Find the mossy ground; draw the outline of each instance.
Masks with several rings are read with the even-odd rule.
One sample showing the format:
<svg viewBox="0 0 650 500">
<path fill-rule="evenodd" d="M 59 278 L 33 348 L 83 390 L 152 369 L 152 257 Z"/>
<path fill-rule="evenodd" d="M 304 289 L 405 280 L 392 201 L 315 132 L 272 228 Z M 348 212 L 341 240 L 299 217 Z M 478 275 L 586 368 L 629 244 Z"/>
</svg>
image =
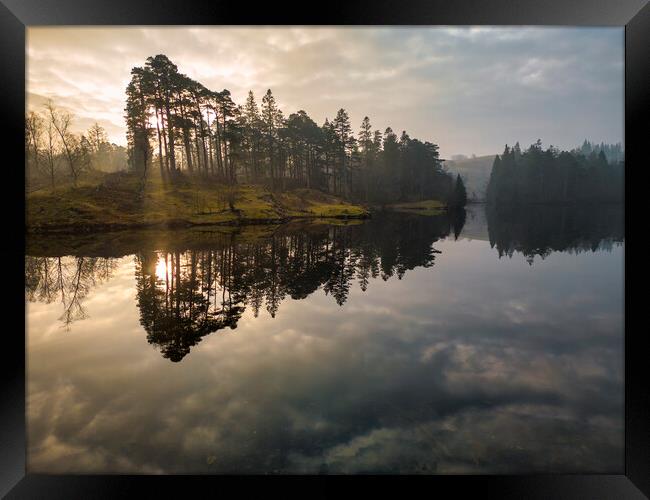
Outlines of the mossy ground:
<svg viewBox="0 0 650 500">
<path fill-rule="evenodd" d="M 447 210 L 447 206 L 442 202 L 438 200 L 423 200 L 423 201 L 403 203 L 394 204 L 389 206 L 390 210 L 402 211 L 411 213 L 415 213 L 423 215 L 439 215 L 443 213 Z"/>
<path fill-rule="evenodd" d="M 171 181 L 153 173 L 147 180 L 144 190 L 140 191 L 141 181 L 136 175 L 123 172 L 100 176 L 80 184 L 76 187 L 66 186 L 55 189 L 43 189 L 27 195 L 27 229 L 33 231 L 74 230 L 83 231 L 104 228 L 121 228 L 154 226 L 158 225 L 181 226 L 220 224 L 255 224 L 276 223 L 296 218 L 362 218 L 368 216 L 368 211 L 362 207 L 348 203 L 338 198 L 315 190 L 301 189 L 281 193 L 272 191 L 261 185 L 238 185 L 232 188 L 234 211 L 229 208 L 228 200 L 231 188 L 211 180 L 184 176 Z"/>
</svg>

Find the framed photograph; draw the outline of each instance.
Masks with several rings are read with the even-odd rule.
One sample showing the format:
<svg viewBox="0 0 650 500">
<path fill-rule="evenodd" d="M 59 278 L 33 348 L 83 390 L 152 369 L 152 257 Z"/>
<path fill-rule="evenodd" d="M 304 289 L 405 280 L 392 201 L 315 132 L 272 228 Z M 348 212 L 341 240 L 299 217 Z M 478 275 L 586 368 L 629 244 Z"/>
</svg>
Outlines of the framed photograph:
<svg viewBox="0 0 650 500">
<path fill-rule="evenodd" d="M 194 495 L 192 491 L 296 494 L 303 498 L 351 493 L 402 495 L 412 487 L 497 498 L 646 498 L 650 494 L 647 366 L 644 334 L 631 325 L 628 221 L 634 170 L 642 168 L 641 143 L 650 128 L 650 8 L 646 0 L 551 2 L 533 1 L 358 3 L 289 14 L 223 2 L 97 2 L 0 0 L 2 77 L 0 87 L 7 130 L 4 205 L 7 225 L 5 270 L 16 283 L 3 304 L 16 324 L 7 328 L 2 403 L 0 492 L 8 498 L 113 498 L 117 497 Z"/>
</svg>

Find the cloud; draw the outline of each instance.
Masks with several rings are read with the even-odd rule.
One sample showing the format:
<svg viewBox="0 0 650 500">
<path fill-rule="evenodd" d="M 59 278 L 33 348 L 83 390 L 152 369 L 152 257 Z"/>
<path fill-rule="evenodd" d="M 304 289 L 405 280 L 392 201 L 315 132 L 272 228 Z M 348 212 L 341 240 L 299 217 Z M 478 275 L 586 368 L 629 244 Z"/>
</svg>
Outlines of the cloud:
<svg viewBox="0 0 650 500">
<path fill-rule="evenodd" d="M 284 300 L 275 319 L 263 313 L 256 319 L 248 309 L 236 329 L 209 334 L 181 363 L 171 363 L 146 341 L 133 295 L 135 268 L 132 256 L 121 258 L 113 279 L 93 289 L 85 304 L 90 318 L 75 323 L 69 332 L 47 330 L 60 314 L 60 304 L 29 303 L 27 379 L 28 467 L 29 472 L 285 472 L 412 472 L 474 473 L 589 472 L 621 473 L 623 465 L 622 249 L 577 255 L 554 253 L 531 268 L 522 256 L 499 260 L 487 241 L 447 240 L 435 243 L 440 252 L 433 267 L 413 269 L 400 280 L 372 280 L 366 293 L 354 286 L 343 309 L 320 290 L 303 300 Z"/>
<path fill-rule="evenodd" d="M 586 138 L 614 142 L 623 139 L 623 30 L 618 28 L 505 28 L 477 27 L 433 28 L 321 28 L 157 27 L 137 28 L 29 27 L 27 41 L 27 91 L 56 99 L 57 103 L 76 111 L 79 131 L 96 120 L 107 128 L 112 141 L 124 144 L 123 95 L 132 66 L 142 65 L 148 56 L 165 52 L 178 66 L 180 71 L 215 89 L 229 88 L 237 102 L 242 102 L 250 89 L 260 98 L 271 87 L 286 115 L 303 108 L 319 123 L 334 116 L 339 106 L 348 109 L 355 129 L 366 114 L 378 129 L 406 130 L 413 136 L 439 143 L 444 157 L 458 152 L 484 154 L 499 152 L 504 143 L 518 140 L 524 145 L 542 136 L 544 142 L 570 148 Z"/>
</svg>

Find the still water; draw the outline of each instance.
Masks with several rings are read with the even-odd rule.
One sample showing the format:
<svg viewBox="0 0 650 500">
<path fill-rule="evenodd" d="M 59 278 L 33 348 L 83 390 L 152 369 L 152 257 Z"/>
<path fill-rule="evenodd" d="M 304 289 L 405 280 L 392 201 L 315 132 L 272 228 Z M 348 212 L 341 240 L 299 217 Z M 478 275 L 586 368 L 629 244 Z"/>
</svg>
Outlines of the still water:
<svg viewBox="0 0 650 500">
<path fill-rule="evenodd" d="M 227 232 L 193 231 L 114 233 L 99 236 L 30 238 L 26 257 L 27 351 L 27 470 L 36 473 L 416 473 L 623 473 L 623 267 L 624 241 L 622 208 L 540 208 L 503 214 L 472 205 L 464 218 L 377 212 L 370 221 L 348 225 L 302 224 Z"/>
</svg>

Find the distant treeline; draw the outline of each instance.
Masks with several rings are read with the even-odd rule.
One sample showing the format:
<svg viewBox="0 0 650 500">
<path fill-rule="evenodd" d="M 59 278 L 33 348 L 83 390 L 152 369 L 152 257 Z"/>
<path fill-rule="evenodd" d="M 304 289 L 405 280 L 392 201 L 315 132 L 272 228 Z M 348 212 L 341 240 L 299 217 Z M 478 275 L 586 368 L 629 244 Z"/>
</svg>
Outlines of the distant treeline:
<svg viewBox="0 0 650 500">
<path fill-rule="evenodd" d="M 611 144 L 599 143 L 601 144 L 593 144 L 589 141 L 585 139 L 581 146 L 572 150 L 572 153 L 581 154 L 586 157 L 589 157 L 593 152 L 597 155 L 602 151 L 605 155 L 609 163 L 615 163 L 624 162 L 624 151 L 621 143 Z"/>
<path fill-rule="evenodd" d="M 624 165 L 622 161 L 609 162 L 603 149 L 598 150 L 598 154 L 593 148 L 587 156 L 575 150 L 570 152 L 560 151 L 552 146 L 544 150 L 539 140 L 523 152 L 517 143 L 512 149 L 506 145 L 503 155 L 495 157 L 487 189 L 487 202 L 495 204 L 605 202 L 619 202 L 623 200 L 624 182 Z"/>
<path fill-rule="evenodd" d="M 304 187 L 322 190 L 353 200 L 380 204 L 402 201 L 416 201 L 432 199 L 455 202 L 457 189 L 453 177 L 443 169 L 437 145 L 411 138 L 405 131 L 398 135 L 388 128 L 383 132 L 373 130 L 368 116 L 364 118 L 355 138 L 348 114 L 344 109 L 339 109 L 335 117 L 319 126 L 302 110 L 285 117 L 270 89 L 264 94 L 259 107 L 252 90 L 243 105 L 236 105 L 228 90 L 214 91 L 185 75 L 164 54 L 147 58 L 145 66 L 133 68 L 131 80 L 126 90 L 126 113 L 129 165 L 134 171 L 145 172 L 153 166 L 160 169 L 162 175 L 172 177 L 180 172 L 217 178 L 230 185 L 243 182 L 265 184 L 276 190 Z"/>
<path fill-rule="evenodd" d="M 49 100 L 41 112 L 31 111 L 25 117 L 25 140 L 26 178 L 28 189 L 48 186 L 54 189 L 58 184 L 71 182 L 76 185 L 80 177 L 90 170 L 99 170 L 109 172 L 126 169 L 127 158 L 126 148 L 109 142 L 106 131 L 96 123 L 85 133 L 76 134 L 71 131 L 74 118 L 72 113 L 58 108 Z"/>
</svg>

